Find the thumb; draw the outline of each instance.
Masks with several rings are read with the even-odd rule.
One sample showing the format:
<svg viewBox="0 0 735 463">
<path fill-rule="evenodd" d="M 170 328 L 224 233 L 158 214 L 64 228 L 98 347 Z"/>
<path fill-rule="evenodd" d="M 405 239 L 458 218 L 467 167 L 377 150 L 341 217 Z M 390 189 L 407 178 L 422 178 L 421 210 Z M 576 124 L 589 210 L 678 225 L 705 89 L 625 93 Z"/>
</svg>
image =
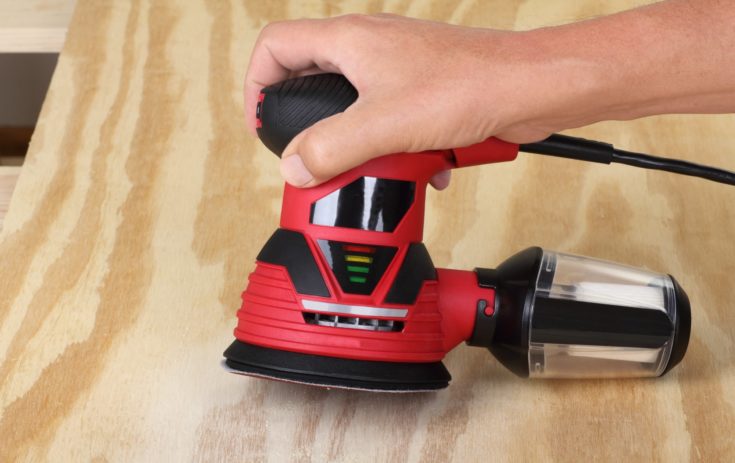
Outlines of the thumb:
<svg viewBox="0 0 735 463">
<path fill-rule="evenodd" d="M 282 175 L 287 182 L 298 187 L 309 187 L 317 185 L 339 174 L 364 163 L 371 159 L 387 154 L 405 151 L 409 145 L 408 138 L 394 122 L 397 118 L 389 108 L 358 101 L 343 112 L 320 121 L 296 136 L 284 150 L 280 166 Z"/>
</svg>

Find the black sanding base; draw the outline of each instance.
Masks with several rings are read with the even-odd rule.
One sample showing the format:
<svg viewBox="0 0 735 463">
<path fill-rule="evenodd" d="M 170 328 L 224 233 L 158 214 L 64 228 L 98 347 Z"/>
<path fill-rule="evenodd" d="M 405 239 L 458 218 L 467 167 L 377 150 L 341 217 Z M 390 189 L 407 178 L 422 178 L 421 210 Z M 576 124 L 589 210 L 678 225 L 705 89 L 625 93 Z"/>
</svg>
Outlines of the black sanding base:
<svg viewBox="0 0 735 463">
<path fill-rule="evenodd" d="M 403 363 L 356 360 L 306 354 L 272 349 L 254 345 L 235 340 L 224 353 L 226 359 L 224 364 L 233 373 L 318 386 L 386 392 L 415 392 L 435 390 L 447 387 L 452 377 L 441 362 L 423 363 Z"/>
</svg>

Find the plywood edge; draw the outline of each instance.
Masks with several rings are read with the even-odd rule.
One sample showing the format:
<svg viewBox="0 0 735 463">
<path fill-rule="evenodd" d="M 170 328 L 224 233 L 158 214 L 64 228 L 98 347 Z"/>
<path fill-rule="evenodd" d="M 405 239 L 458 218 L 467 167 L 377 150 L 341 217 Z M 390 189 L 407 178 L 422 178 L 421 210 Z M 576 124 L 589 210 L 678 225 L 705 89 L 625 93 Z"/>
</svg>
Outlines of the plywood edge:
<svg viewBox="0 0 735 463">
<path fill-rule="evenodd" d="M 67 27 L 59 27 L 55 28 L 22 28 L 0 29 L 0 53 L 59 53 L 63 47 L 67 31 Z"/>
<path fill-rule="evenodd" d="M 12 194 L 14 190 L 21 172 L 21 167 L 17 166 L 0 166 L 0 230 L 2 230 L 3 222 L 9 208 L 10 202 L 12 198 Z"/>
</svg>

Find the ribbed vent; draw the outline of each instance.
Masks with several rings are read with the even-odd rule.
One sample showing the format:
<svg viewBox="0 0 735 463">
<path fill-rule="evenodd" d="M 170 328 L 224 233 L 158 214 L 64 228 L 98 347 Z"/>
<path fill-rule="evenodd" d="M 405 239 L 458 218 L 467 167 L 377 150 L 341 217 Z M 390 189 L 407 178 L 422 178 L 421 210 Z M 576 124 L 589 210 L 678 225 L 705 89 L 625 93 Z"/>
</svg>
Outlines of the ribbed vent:
<svg viewBox="0 0 735 463">
<path fill-rule="evenodd" d="M 332 315 L 310 312 L 303 312 L 303 316 L 306 323 L 322 326 L 357 329 L 386 332 L 398 332 L 403 331 L 404 323 L 400 321 L 390 320 Z"/>
</svg>

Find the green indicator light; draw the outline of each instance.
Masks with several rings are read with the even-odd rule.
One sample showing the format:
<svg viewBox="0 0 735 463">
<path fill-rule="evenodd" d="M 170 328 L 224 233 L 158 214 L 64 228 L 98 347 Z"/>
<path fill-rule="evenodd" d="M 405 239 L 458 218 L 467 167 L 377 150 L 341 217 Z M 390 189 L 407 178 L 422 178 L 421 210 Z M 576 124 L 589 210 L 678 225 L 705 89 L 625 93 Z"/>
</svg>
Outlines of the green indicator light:
<svg viewBox="0 0 735 463">
<path fill-rule="evenodd" d="M 358 273 L 369 273 L 369 269 L 368 267 L 356 266 L 348 265 L 347 268 L 348 271 Z"/>
<path fill-rule="evenodd" d="M 350 282 L 357 283 L 365 283 L 366 281 L 366 277 L 358 276 L 350 276 L 349 278 Z"/>
</svg>

